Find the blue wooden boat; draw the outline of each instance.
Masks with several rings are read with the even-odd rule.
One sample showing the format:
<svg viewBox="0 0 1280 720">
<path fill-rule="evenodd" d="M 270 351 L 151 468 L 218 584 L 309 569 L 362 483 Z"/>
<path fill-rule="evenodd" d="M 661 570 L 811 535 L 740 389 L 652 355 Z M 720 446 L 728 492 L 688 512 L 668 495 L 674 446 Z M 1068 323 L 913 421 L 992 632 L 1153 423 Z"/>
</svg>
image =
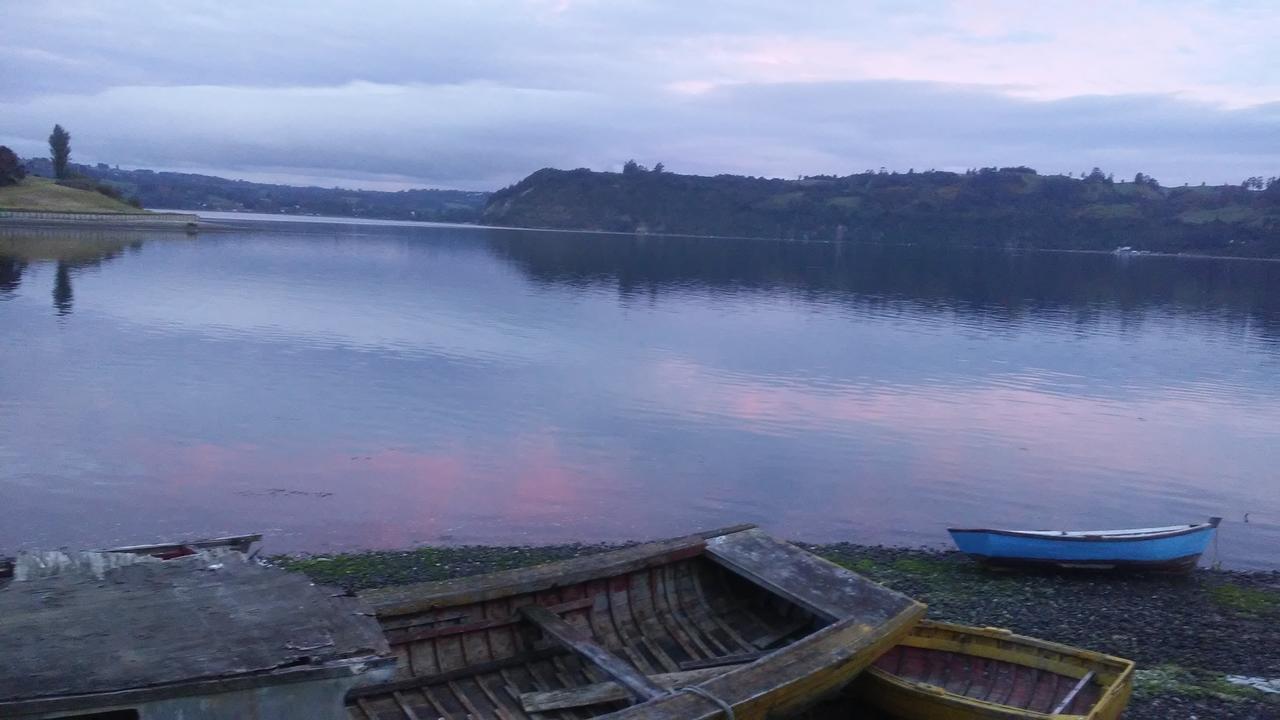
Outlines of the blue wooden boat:
<svg viewBox="0 0 1280 720">
<path fill-rule="evenodd" d="M 1151 528 L 1093 531 L 1044 531 L 949 528 L 949 532 L 958 549 L 976 560 L 995 567 L 1050 566 L 1065 568 L 1150 570 L 1159 571 L 1186 571 L 1193 568 L 1213 537 L 1221 518 L 1215 517 L 1204 523 Z"/>
</svg>

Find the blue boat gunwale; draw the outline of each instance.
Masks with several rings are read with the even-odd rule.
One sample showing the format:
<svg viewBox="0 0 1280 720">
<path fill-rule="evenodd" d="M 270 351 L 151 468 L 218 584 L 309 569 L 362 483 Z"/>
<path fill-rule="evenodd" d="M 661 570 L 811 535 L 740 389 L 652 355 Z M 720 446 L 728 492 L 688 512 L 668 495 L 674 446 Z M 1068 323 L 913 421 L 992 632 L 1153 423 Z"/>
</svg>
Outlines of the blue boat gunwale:
<svg viewBox="0 0 1280 720">
<path fill-rule="evenodd" d="M 1170 538 L 1217 528 L 1221 518 L 1212 518 L 1209 522 L 1192 524 L 1178 529 L 1142 534 L 1138 533 L 1127 535 L 1084 534 L 1077 531 L 1077 534 L 1049 534 L 1054 531 L 1035 531 L 980 528 L 947 528 L 948 533 L 981 533 L 1015 537 L 1028 540 L 1040 540 L 1056 542 L 1066 541 L 1079 542 L 1144 542 L 1157 539 Z M 1098 533 L 1115 533 L 1120 531 L 1094 531 Z"/>
</svg>

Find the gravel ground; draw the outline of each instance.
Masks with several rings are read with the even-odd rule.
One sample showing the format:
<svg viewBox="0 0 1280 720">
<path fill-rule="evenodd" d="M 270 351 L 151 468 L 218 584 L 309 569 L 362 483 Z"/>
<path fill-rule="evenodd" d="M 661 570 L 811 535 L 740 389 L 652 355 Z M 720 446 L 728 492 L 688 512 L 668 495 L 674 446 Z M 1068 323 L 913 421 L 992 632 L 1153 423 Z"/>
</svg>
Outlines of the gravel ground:
<svg viewBox="0 0 1280 720">
<path fill-rule="evenodd" d="M 1138 663 L 1138 676 L 1126 720 L 1232 719 L 1280 719 L 1280 697 L 1229 684 L 1225 674 L 1280 679 L 1280 573 L 1240 573 L 1200 570 L 1186 576 L 1079 573 L 997 573 L 981 569 L 958 552 L 943 553 L 841 544 L 805 547 L 929 604 L 930 617 L 967 624 L 1003 627 L 1019 633 L 1128 658 Z"/>
<path fill-rule="evenodd" d="M 1134 696 L 1124 716 L 1126 720 L 1238 719 L 1243 720 L 1280 720 L 1280 697 L 1227 682 L 1227 674 L 1280 679 L 1280 573 L 1245 573 L 1199 570 L 1187 576 L 1034 573 L 996 573 L 980 568 L 959 553 L 843 544 L 802 546 L 929 604 L 929 617 L 972 625 L 1004 627 L 1019 633 L 1130 658 L 1139 664 Z M 617 547 L 602 545 L 559 545 L 532 547 L 428 547 L 407 551 L 273 559 L 280 565 L 309 574 L 315 581 L 356 589 L 456 577 L 564 559 Z M 838 701 L 811 714 L 808 720 L 868 716 L 847 701 Z"/>
</svg>

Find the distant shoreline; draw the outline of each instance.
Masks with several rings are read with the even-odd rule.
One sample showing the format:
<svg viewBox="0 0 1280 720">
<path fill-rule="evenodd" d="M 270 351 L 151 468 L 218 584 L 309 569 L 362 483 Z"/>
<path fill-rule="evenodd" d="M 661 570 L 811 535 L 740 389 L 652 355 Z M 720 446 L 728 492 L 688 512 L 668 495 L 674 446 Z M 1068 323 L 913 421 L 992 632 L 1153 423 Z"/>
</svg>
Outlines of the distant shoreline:
<svg viewBox="0 0 1280 720">
<path fill-rule="evenodd" d="M 724 235 L 704 235 L 677 233 L 635 232 L 590 229 L 575 229 L 489 225 L 474 223 L 446 223 L 431 221 L 382 219 L 345 216 L 320 216 L 287 214 L 245 213 L 228 211 L 158 210 L 153 212 L 188 213 L 216 222 L 224 220 L 252 222 L 273 222 L 303 224 L 336 224 L 405 227 L 442 227 L 462 229 L 497 230 L 510 230 L 553 233 L 573 233 L 633 237 L 660 238 L 687 238 L 692 239 L 837 245 L 861 245 L 891 247 L 913 247 L 915 243 L 891 243 L 855 240 L 776 238 Z M 950 245 L 955 249 L 1000 250 L 1008 252 L 1040 252 L 1109 255 L 1126 258 L 1135 257 L 1155 257 L 1280 262 L 1280 258 L 1260 256 L 1223 255 L 1182 252 L 1141 251 L 1130 254 L 1116 255 L 1115 250 L 1061 248 L 1001 247 L 974 245 Z"/>
<path fill-rule="evenodd" d="M 182 229 L 192 231 L 232 231 L 239 228 L 224 223 L 275 223 L 299 225 L 361 225 L 375 227 L 433 227 L 463 229 L 566 233 L 637 237 L 839 245 L 857 245 L 891 247 L 915 247 L 917 243 L 893 243 L 858 240 L 776 238 L 724 235 L 707 235 L 511 226 L 355 217 L 166 209 L 148 210 L 136 213 L 89 213 L 0 209 L 0 227 L 81 227 L 99 229 Z M 1142 251 L 1119 254 L 1112 250 L 1066 248 L 1002 247 L 956 244 L 948 248 L 978 250 L 1000 250 L 1011 253 L 1027 252 L 1108 255 L 1127 260 L 1140 257 L 1279 262 L 1277 257 L 1208 254 L 1189 252 Z"/>
</svg>

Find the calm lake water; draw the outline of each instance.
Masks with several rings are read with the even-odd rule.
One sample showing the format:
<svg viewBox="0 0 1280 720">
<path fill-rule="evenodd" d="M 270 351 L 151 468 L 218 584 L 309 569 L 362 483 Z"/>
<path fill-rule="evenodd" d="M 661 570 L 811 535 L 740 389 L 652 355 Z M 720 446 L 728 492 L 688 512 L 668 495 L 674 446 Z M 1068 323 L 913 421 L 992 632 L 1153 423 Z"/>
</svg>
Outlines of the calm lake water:
<svg viewBox="0 0 1280 720">
<path fill-rule="evenodd" d="M 746 521 L 798 540 L 941 545 L 948 524 L 1044 528 L 1151 526 L 1225 516 L 1219 552 L 1224 564 L 1245 569 L 1280 565 L 1280 263 L 1075 254 L 998 252 L 360 224 L 243 223 L 233 232 L 200 234 L 0 231 L 0 551 L 56 546 L 95 547 L 200 535 L 263 531 L 273 551 L 409 546 L 420 543 L 522 543 L 641 539 Z"/>
</svg>

